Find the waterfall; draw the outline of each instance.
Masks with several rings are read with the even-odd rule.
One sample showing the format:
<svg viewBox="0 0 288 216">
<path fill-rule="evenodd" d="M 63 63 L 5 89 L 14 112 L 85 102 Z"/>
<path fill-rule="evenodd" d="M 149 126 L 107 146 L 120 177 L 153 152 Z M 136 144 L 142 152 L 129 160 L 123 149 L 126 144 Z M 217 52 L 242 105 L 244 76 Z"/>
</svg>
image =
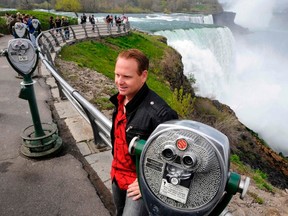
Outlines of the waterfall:
<svg viewBox="0 0 288 216">
<path fill-rule="evenodd" d="M 234 39 L 230 29 L 223 27 L 217 28 L 197 28 L 185 30 L 184 29 L 159 31 L 154 34 L 165 36 L 169 45 L 175 49 L 181 54 L 184 67 L 184 74 L 188 77 L 192 76 L 197 80 L 194 86 L 196 94 L 205 97 L 221 99 L 228 83 L 231 71 L 231 66 L 234 56 Z"/>
<path fill-rule="evenodd" d="M 184 73 L 188 78 L 192 76 L 196 79 L 195 87 L 195 93 L 200 96 L 216 99 L 225 104 L 229 105 L 235 112 L 240 121 L 256 132 L 277 152 L 282 152 L 286 157 L 288 154 L 288 146 L 286 145 L 287 121 L 284 120 L 288 113 L 288 103 L 286 99 L 288 94 L 288 75 L 286 71 L 288 67 L 287 56 L 288 43 L 287 39 L 288 35 L 287 31 L 272 30 L 253 32 L 253 34 L 243 35 L 235 40 L 230 30 L 224 27 L 218 27 L 211 25 L 211 27 L 196 27 L 188 29 L 161 30 L 154 33 L 163 36 L 167 38 L 167 43 L 181 54 L 184 67 Z"/>
</svg>

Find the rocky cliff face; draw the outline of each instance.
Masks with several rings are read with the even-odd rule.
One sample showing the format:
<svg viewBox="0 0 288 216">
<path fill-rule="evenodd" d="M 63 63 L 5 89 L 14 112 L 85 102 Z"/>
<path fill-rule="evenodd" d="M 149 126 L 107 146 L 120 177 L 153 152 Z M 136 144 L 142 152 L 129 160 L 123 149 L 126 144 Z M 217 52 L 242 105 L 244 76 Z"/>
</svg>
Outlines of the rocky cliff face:
<svg viewBox="0 0 288 216">
<path fill-rule="evenodd" d="M 288 160 L 279 155 L 266 145 L 264 141 L 259 138 L 257 134 L 248 128 L 240 122 L 232 109 L 226 105 L 220 103 L 219 101 L 206 98 L 197 97 L 194 107 L 194 112 L 189 118 L 209 125 L 224 133 L 229 139 L 232 154 L 237 154 L 244 163 L 249 165 L 254 169 L 258 169 L 267 174 L 268 179 L 272 185 L 282 189 L 288 188 Z M 179 89 L 182 85 L 187 93 L 190 93 L 195 96 L 194 91 L 188 79 L 183 73 L 183 65 L 181 59 L 181 55 L 172 49 L 167 52 L 163 61 L 161 62 L 162 74 L 170 84 L 172 89 Z"/>
<path fill-rule="evenodd" d="M 198 120 L 214 127 L 225 134 L 229 138 L 231 151 L 232 154 L 237 154 L 244 163 L 254 169 L 258 169 L 267 174 L 267 178 L 272 185 L 282 189 L 288 188 L 288 160 L 285 158 L 279 155 L 266 145 L 264 141 L 259 138 L 256 133 L 255 133 L 240 122 L 238 120 L 233 111 L 227 106 L 216 101 L 210 100 L 206 98 L 198 98 L 195 107 L 195 111 L 192 119 Z M 219 113 L 214 112 L 216 108 Z"/>
</svg>

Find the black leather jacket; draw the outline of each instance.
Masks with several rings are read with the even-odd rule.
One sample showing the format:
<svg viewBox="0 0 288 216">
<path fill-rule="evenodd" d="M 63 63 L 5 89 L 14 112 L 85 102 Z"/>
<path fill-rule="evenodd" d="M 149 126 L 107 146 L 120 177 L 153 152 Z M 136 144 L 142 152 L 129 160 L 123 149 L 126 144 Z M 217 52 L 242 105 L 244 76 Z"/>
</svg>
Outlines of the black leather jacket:
<svg viewBox="0 0 288 216">
<path fill-rule="evenodd" d="M 126 127 L 126 139 L 128 146 L 133 137 L 137 136 L 141 139 L 147 140 L 150 135 L 158 125 L 166 121 L 179 118 L 176 112 L 170 108 L 164 100 L 148 87 L 145 83 L 138 93 L 134 96 L 132 100 L 128 102 L 126 106 L 125 105 L 126 111 L 127 124 Z M 118 102 L 117 98 L 118 94 L 111 96 L 110 101 L 115 105 L 114 114 L 113 112 L 112 122 L 111 139 L 113 148 L 112 153 L 113 155 L 114 145 L 114 123 L 116 116 L 118 108 Z"/>
</svg>

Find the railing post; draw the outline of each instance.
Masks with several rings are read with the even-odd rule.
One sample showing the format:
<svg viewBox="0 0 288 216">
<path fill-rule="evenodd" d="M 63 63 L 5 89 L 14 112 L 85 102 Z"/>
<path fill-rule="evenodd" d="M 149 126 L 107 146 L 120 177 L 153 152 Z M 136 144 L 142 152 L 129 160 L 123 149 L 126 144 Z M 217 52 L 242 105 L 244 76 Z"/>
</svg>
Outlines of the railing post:
<svg viewBox="0 0 288 216">
<path fill-rule="evenodd" d="M 67 100 L 67 98 L 65 94 L 63 92 L 63 88 L 57 79 L 55 79 L 55 82 L 58 87 L 58 89 L 59 95 L 61 100 Z"/>
<path fill-rule="evenodd" d="M 40 50 L 42 51 L 41 52 L 46 56 L 47 59 L 48 57 L 48 61 L 53 65 L 54 65 L 54 63 L 52 59 L 51 53 L 50 53 L 48 48 L 47 47 L 45 43 L 43 43 L 42 39 L 40 40 L 41 39 L 37 40 L 40 42 L 39 46 L 44 48 Z"/>
<path fill-rule="evenodd" d="M 60 34 L 62 38 L 63 42 L 66 42 L 66 40 L 63 33 L 64 29 L 62 26 L 60 29 Z"/>
<path fill-rule="evenodd" d="M 100 31 L 98 25 L 95 24 L 95 26 L 97 30 L 98 35 L 100 38 L 101 34 L 100 36 Z"/>
<path fill-rule="evenodd" d="M 56 45 L 56 46 L 60 46 L 60 44 L 57 38 L 54 34 L 53 32 L 49 31 L 49 32 L 54 40 Z M 54 50 L 55 50 L 55 49 L 54 48 Z"/>
<path fill-rule="evenodd" d="M 85 37 L 88 38 L 88 34 L 86 29 L 86 25 L 81 26 L 83 27 L 85 33 Z"/>
<path fill-rule="evenodd" d="M 55 50 L 54 47 L 51 41 L 49 39 L 45 34 L 41 34 L 41 36 L 43 36 L 48 43 L 49 44 L 49 49 L 51 47 L 51 52 L 55 52 Z M 50 31 L 48 31 L 51 34 L 51 32 Z M 50 49 L 49 50 L 50 50 Z"/>
<path fill-rule="evenodd" d="M 69 26 L 70 30 L 71 29 L 73 36 L 74 39 L 76 40 L 77 39 L 76 36 L 74 29 L 73 30 L 72 26 Z"/>
<path fill-rule="evenodd" d="M 94 143 L 97 149 L 101 149 L 105 147 L 108 147 L 102 142 L 101 142 L 102 140 L 100 136 L 99 135 L 99 131 L 98 127 L 94 121 L 93 118 L 89 112 L 82 106 L 82 107 L 85 111 L 85 112 L 89 119 L 92 129 L 94 139 Z"/>
</svg>

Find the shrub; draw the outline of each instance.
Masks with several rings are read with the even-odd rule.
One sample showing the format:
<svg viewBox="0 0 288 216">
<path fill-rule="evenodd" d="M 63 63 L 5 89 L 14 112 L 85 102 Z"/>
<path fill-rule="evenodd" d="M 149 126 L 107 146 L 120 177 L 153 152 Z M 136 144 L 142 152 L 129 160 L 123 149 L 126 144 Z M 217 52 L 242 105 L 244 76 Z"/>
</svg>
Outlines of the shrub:
<svg viewBox="0 0 288 216">
<path fill-rule="evenodd" d="M 174 90 L 172 97 L 171 105 L 173 109 L 177 112 L 180 117 L 185 118 L 186 118 L 192 114 L 194 108 L 193 107 L 194 102 L 195 104 L 196 97 L 192 98 L 191 94 L 189 93 L 184 94 L 183 88 L 182 86 L 179 90 L 177 89 Z"/>
<path fill-rule="evenodd" d="M 5 34 L 9 34 L 9 30 L 8 27 L 6 23 L 6 19 L 2 18 L 0 18 L 0 33 Z"/>
<path fill-rule="evenodd" d="M 245 174 L 251 173 L 251 171 L 248 167 L 244 165 L 242 161 L 241 161 L 239 156 L 235 154 L 232 154 L 230 157 L 230 162 L 236 165 L 237 165 L 237 170 L 242 173 Z"/>
<path fill-rule="evenodd" d="M 256 170 L 254 170 L 247 166 L 242 163 L 244 162 L 241 161 L 239 156 L 235 154 L 232 154 L 230 157 L 230 162 L 236 165 L 237 166 L 237 170 L 242 173 L 245 173 L 245 175 L 253 176 L 252 177 L 257 187 L 262 190 L 264 189 L 268 191 L 273 193 L 274 191 L 274 189 L 272 185 L 267 182 L 267 175 L 268 174 L 264 173 L 258 169 Z"/>
<path fill-rule="evenodd" d="M 258 188 L 263 189 L 265 189 L 270 192 L 274 192 L 273 186 L 268 183 L 267 184 L 266 178 L 267 180 L 267 174 L 264 173 L 258 169 L 257 169 L 254 174 L 253 176 L 253 180 L 254 180 Z"/>
</svg>

